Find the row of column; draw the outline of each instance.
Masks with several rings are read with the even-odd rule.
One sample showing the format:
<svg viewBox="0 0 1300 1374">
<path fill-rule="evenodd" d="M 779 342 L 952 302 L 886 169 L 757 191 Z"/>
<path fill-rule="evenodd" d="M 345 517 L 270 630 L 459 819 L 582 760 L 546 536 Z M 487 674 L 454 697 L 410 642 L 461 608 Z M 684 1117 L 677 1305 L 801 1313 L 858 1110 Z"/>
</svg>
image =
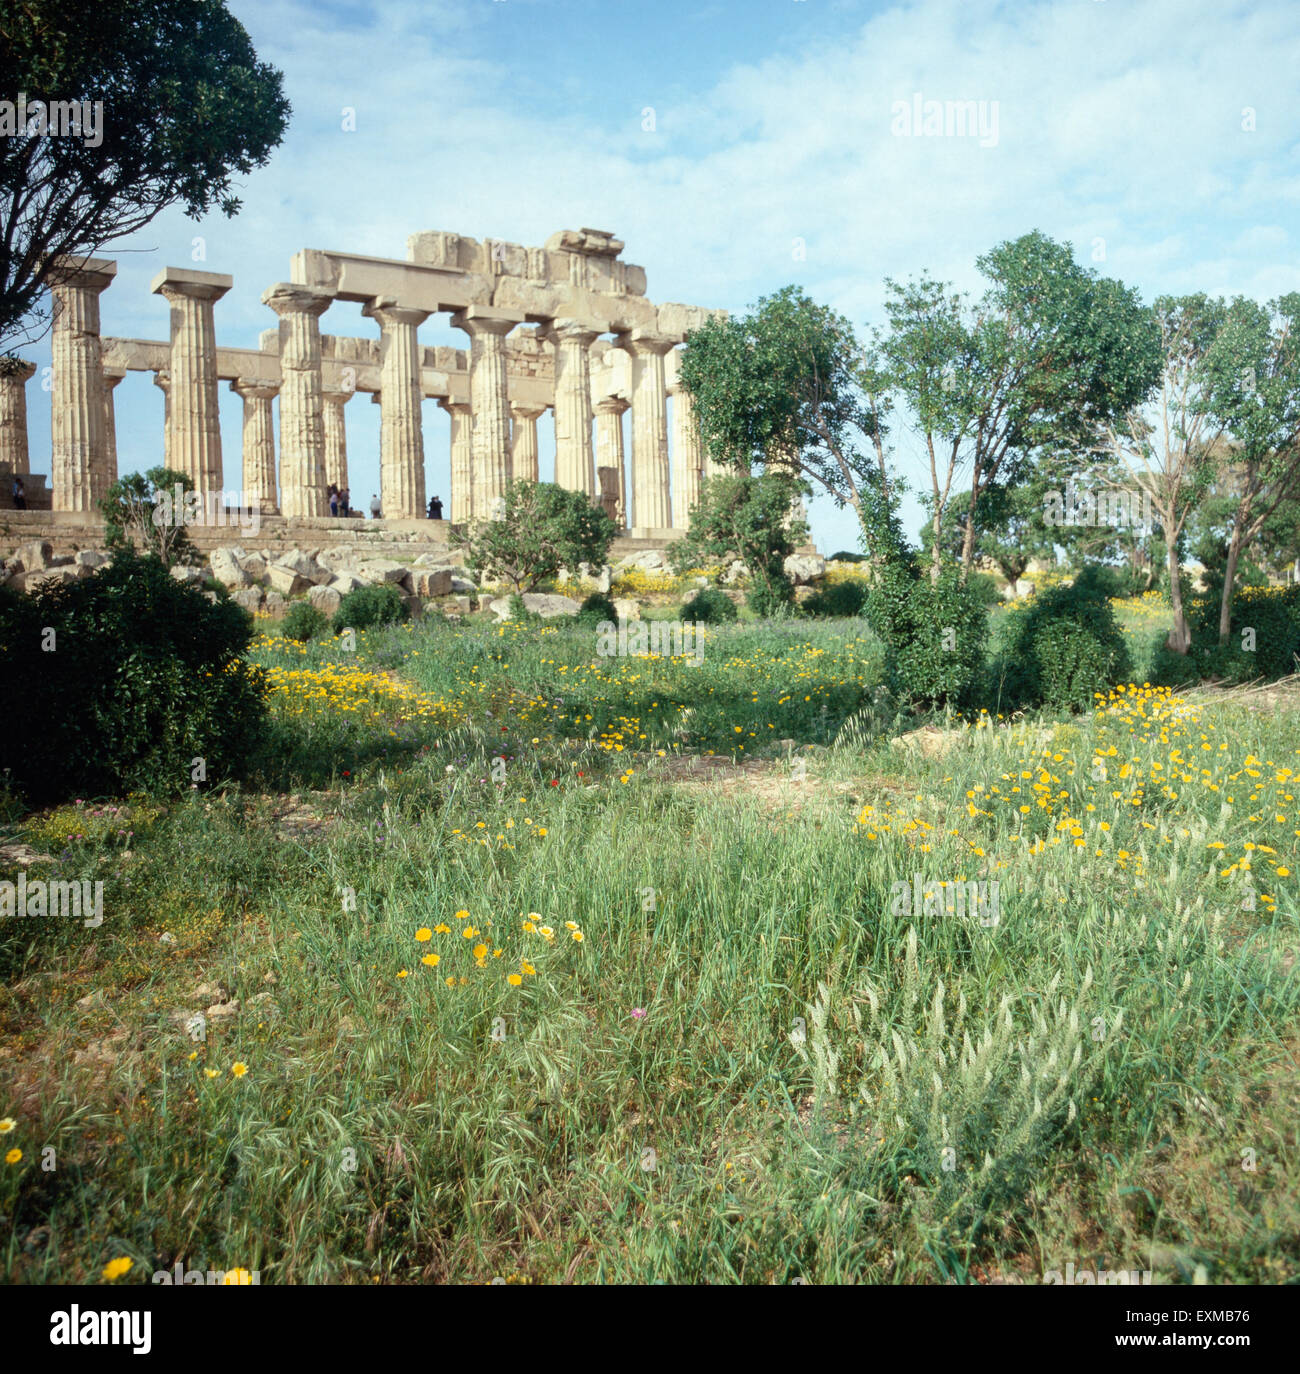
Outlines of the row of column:
<svg viewBox="0 0 1300 1374">
<path fill-rule="evenodd" d="M 543 335 L 555 348 L 556 483 L 584 493 L 621 522 L 654 528 L 687 525 L 706 467 L 689 394 L 665 382 L 664 358 L 678 340 L 639 329 L 615 338 L 632 356 L 632 500 L 626 488 L 622 417 L 630 402 L 613 397 L 591 404 L 590 348 L 601 331 L 579 319 L 553 319 Z M 280 319 L 280 385 L 238 378 L 230 386 L 242 398 L 245 499 L 288 517 L 327 514 L 326 485 L 348 486 L 344 406 L 352 394 L 324 389 L 319 319 L 334 298 L 322 288 L 279 282 L 261 297 Z M 117 272 L 111 260 L 92 259 L 51 279 L 54 302 L 52 419 L 54 508 L 91 511 L 117 476 L 112 391 L 124 373 L 102 366 L 98 298 Z M 453 315 L 453 323 L 470 336 L 470 403 L 441 401 L 451 419 L 452 520 L 487 517 L 512 479 L 538 477 L 537 421 L 545 408 L 510 404 L 508 393 L 506 338 L 525 319 L 521 313 L 475 304 Z M 185 472 L 204 497 L 223 486 L 214 305 L 233 285 L 229 276 L 168 268 L 151 285 L 171 307 L 170 365 L 154 376 L 165 397 L 164 464 Z M 418 518 L 426 510 L 419 327 L 431 313 L 380 296 L 362 310 L 381 330 L 381 489 L 386 515 Z M 28 471 L 24 385 L 31 372 L 12 369 L 0 378 L 0 452 L 9 456 L 15 471 Z M 280 397 L 280 461 L 278 502 L 272 401 Z M 670 502 L 667 397 L 673 395 L 672 498 Z"/>
</svg>

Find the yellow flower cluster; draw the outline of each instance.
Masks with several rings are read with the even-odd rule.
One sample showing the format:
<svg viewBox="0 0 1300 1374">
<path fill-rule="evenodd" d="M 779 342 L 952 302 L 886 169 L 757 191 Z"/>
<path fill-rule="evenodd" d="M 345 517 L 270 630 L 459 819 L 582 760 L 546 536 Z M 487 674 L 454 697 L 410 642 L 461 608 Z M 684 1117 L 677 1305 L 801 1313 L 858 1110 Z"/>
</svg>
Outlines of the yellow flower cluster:
<svg viewBox="0 0 1300 1374">
<path fill-rule="evenodd" d="M 453 918 L 463 944 L 460 948 L 467 951 L 475 969 L 486 970 L 492 960 L 503 959 L 505 947 L 499 946 L 474 924 L 469 911 L 462 908 Z M 557 936 L 556 932 L 536 911 L 520 918 L 522 931 L 539 939 L 547 946 L 554 946 Z M 537 976 L 537 966 L 526 953 L 520 956 L 518 969 L 507 974 L 504 981 L 511 987 L 520 987 L 527 978 Z M 414 939 L 418 945 L 429 945 L 436 936 L 451 936 L 455 927 L 443 921 L 432 927 L 425 926 L 415 930 Z M 419 965 L 431 969 L 438 969 L 445 955 L 432 949 L 420 956 Z M 582 944 L 586 936 L 575 922 L 569 921 L 564 924 L 573 943 Z M 464 974 L 447 973 L 442 979 L 447 987 L 469 984 L 470 978 Z M 402 968 L 395 976 L 400 980 L 410 977 L 410 969 Z M 493 923 L 489 920 L 485 924 L 490 928 Z"/>
</svg>

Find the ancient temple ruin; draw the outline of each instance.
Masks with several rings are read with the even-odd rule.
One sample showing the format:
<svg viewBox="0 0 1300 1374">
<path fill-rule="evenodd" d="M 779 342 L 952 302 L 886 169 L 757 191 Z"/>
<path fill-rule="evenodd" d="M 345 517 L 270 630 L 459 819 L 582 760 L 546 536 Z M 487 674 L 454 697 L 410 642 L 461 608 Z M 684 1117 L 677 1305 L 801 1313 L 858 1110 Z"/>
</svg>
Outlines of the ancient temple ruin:
<svg viewBox="0 0 1300 1374">
<path fill-rule="evenodd" d="M 53 279 L 52 510 L 91 512 L 117 475 L 113 389 L 129 371 L 149 371 L 166 398 L 161 462 L 188 475 L 205 499 L 235 485 L 265 513 L 297 518 L 328 515 L 326 485 L 348 486 L 347 406 L 361 392 L 381 407 L 381 498 L 385 517 L 412 519 L 426 514 L 422 399 L 433 397 L 451 416 L 451 520 L 489 518 L 510 480 L 538 477 L 538 418 L 554 411 L 556 481 L 602 505 L 622 528 L 655 535 L 686 527 L 707 466 L 689 397 L 677 384 L 678 359 L 687 334 L 719 311 L 648 300 L 644 269 L 621 260 L 622 242 L 603 230 L 560 231 L 539 248 L 442 232 L 417 233 L 408 240 L 405 261 L 310 249 L 293 256 L 290 280 L 271 285 L 260 297 L 277 318 L 254 349 L 218 345 L 215 305 L 234 285 L 230 275 L 168 267 L 151 284 L 171 309 L 166 342 L 102 336 L 99 298 L 112 285 L 117 265 L 109 259 L 81 259 Z M 29 475 L 25 391 L 31 364 L 0 372 L 0 468 Z M 243 400 L 242 483 L 227 478 L 218 415 L 218 387 L 225 381 Z M 322 320 L 335 301 L 358 302 L 378 337 L 353 337 L 322 332 Z M 419 326 L 443 311 L 469 338 L 466 350 L 421 345 Z M 630 465 L 625 459 L 622 414 L 630 409 Z M 271 413 L 279 397 L 279 454 Z"/>
</svg>

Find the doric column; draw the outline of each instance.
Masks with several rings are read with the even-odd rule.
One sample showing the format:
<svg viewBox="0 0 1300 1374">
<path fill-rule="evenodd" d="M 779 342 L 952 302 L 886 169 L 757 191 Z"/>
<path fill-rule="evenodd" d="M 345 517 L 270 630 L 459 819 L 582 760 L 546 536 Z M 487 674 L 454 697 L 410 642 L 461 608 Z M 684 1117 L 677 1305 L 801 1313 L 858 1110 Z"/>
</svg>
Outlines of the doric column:
<svg viewBox="0 0 1300 1374">
<path fill-rule="evenodd" d="M 329 513 L 325 495 L 323 409 L 319 318 L 334 299 L 327 289 L 281 282 L 264 291 L 262 301 L 276 312 L 281 321 L 280 461 L 281 511 L 287 517 L 321 516 Z"/>
<path fill-rule="evenodd" d="M 526 480 L 534 482 L 539 481 L 539 454 L 537 422 L 547 407 L 528 406 L 511 403 L 512 425 L 512 443 L 511 448 L 512 480 Z"/>
<path fill-rule="evenodd" d="M 170 438 L 171 426 L 170 419 L 171 405 L 170 372 L 164 369 L 160 369 L 154 373 L 154 385 L 160 389 L 164 395 L 163 452 L 163 463 L 165 467 L 171 468 L 171 455 Z"/>
<path fill-rule="evenodd" d="M 280 389 L 278 385 L 247 379 L 235 379 L 230 384 L 231 390 L 243 399 L 242 452 L 242 472 L 243 504 L 264 514 L 278 513 L 275 445 L 272 410 L 272 402 Z"/>
<path fill-rule="evenodd" d="M 679 340 L 638 329 L 618 336 L 617 344 L 631 353 L 633 362 L 633 501 L 632 522 L 635 526 L 655 529 L 668 528 L 670 519 L 668 450 L 664 356 Z"/>
<path fill-rule="evenodd" d="M 569 490 L 582 491 L 595 500 L 597 496 L 592 439 L 592 412 L 589 349 L 600 333 L 577 320 L 557 319 L 545 336 L 554 346 L 555 370 L 556 483 Z"/>
<path fill-rule="evenodd" d="M 62 259 L 48 280 L 54 297 L 52 341 L 52 509 L 57 510 L 92 510 L 105 492 L 100 486 L 104 469 L 104 405 L 99 296 L 111 283 L 117 271 L 116 263 L 105 258 Z"/>
<path fill-rule="evenodd" d="M 374 297 L 361 312 L 378 323 L 381 330 L 381 505 L 386 518 L 418 518 L 425 514 L 425 483 L 422 417 L 421 355 L 417 330 L 431 312 L 403 306 L 393 296 Z"/>
<path fill-rule="evenodd" d="M 678 380 L 668 388 L 673 399 L 672 474 L 672 508 L 673 528 L 689 528 L 691 512 L 699 502 L 704 463 L 702 438 L 691 395 Z"/>
<path fill-rule="evenodd" d="M 0 357 L 0 463 L 8 467 L 11 476 L 30 474 L 30 463 L 27 421 L 26 384 L 36 371 L 36 364 L 27 360 Z"/>
<path fill-rule="evenodd" d="M 470 404 L 442 399 L 438 403 L 450 416 L 450 474 L 449 519 L 461 524 L 474 516 L 473 495 L 472 412 Z"/>
<path fill-rule="evenodd" d="M 167 267 L 154 278 L 150 289 L 168 301 L 171 313 L 171 372 L 170 447 L 172 466 L 187 475 L 206 504 L 209 493 L 221 492 L 222 466 L 215 331 L 213 304 L 230 290 L 233 280 L 231 276 Z"/>
<path fill-rule="evenodd" d="M 452 316 L 452 324 L 470 334 L 470 386 L 472 413 L 471 445 L 473 470 L 473 518 L 491 518 L 498 498 L 503 497 L 511 478 L 510 425 L 505 338 L 525 317 L 519 312 L 474 304 Z"/>
<path fill-rule="evenodd" d="M 622 415 L 629 407 L 629 402 L 619 397 L 605 397 L 595 405 L 596 443 L 596 463 L 598 472 L 609 468 L 615 473 L 616 512 L 611 513 L 621 528 L 627 525 L 627 510 L 624 445 Z"/>
<path fill-rule="evenodd" d="M 333 484 L 340 491 L 349 485 L 348 474 L 346 430 L 344 407 L 356 391 L 325 390 L 323 394 L 324 416 L 325 470 L 326 484 Z"/>
<path fill-rule="evenodd" d="M 125 377 L 126 369 L 105 367 L 103 373 L 104 417 L 105 442 L 104 447 L 104 469 L 103 478 L 105 490 L 115 482 L 118 476 L 114 393 L 115 389 Z"/>
</svg>

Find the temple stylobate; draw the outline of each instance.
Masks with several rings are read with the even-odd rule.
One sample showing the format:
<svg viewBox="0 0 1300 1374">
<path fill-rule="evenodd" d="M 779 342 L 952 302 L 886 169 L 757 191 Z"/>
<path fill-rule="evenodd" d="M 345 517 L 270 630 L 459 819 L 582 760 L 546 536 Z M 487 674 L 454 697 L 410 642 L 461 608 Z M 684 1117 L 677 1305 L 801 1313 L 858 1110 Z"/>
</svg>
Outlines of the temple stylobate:
<svg viewBox="0 0 1300 1374">
<path fill-rule="evenodd" d="M 304 517 L 327 513 L 326 484 L 347 485 L 346 401 L 361 390 L 381 407 L 380 494 L 385 517 L 418 518 L 425 514 L 426 485 L 422 401 L 432 398 L 451 416 L 451 519 L 490 518 L 510 480 L 538 477 L 538 422 L 548 409 L 554 413 L 556 481 L 603 506 L 621 527 L 651 534 L 686 527 L 707 463 L 688 397 L 677 383 L 679 355 L 688 333 L 721 311 L 648 300 L 644 270 L 621 259 L 623 244 L 606 231 L 560 231 L 538 248 L 435 231 L 411 236 L 405 260 L 310 249 L 293 256 L 290 280 L 269 286 L 260 298 L 276 318 L 255 349 L 219 345 L 219 302 L 234 286 L 228 275 L 167 267 L 152 283 L 171 308 L 166 341 L 99 336 L 100 296 L 112 283 L 116 265 L 105 259 L 71 260 L 57 278 L 54 334 L 55 371 L 53 509 L 88 509 L 117 476 L 112 388 L 129 371 L 150 372 L 166 396 L 164 447 L 167 465 L 186 472 L 201 493 L 226 487 L 216 399 L 223 380 L 243 399 L 243 490 L 265 512 Z M 15 429 L 21 396 L 5 403 L 6 424 L 0 427 L 0 464 L 28 472 L 26 437 Z M 329 311 L 338 302 L 357 303 L 375 333 L 360 338 L 329 332 Z M 424 346 L 419 331 L 441 316 L 468 337 L 465 349 Z M 20 391 L 27 378 L 17 371 L 0 381 L 5 392 Z M 279 453 L 275 451 L 272 405 L 279 406 Z M 623 413 L 629 412 L 630 449 L 624 444 Z"/>
</svg>

